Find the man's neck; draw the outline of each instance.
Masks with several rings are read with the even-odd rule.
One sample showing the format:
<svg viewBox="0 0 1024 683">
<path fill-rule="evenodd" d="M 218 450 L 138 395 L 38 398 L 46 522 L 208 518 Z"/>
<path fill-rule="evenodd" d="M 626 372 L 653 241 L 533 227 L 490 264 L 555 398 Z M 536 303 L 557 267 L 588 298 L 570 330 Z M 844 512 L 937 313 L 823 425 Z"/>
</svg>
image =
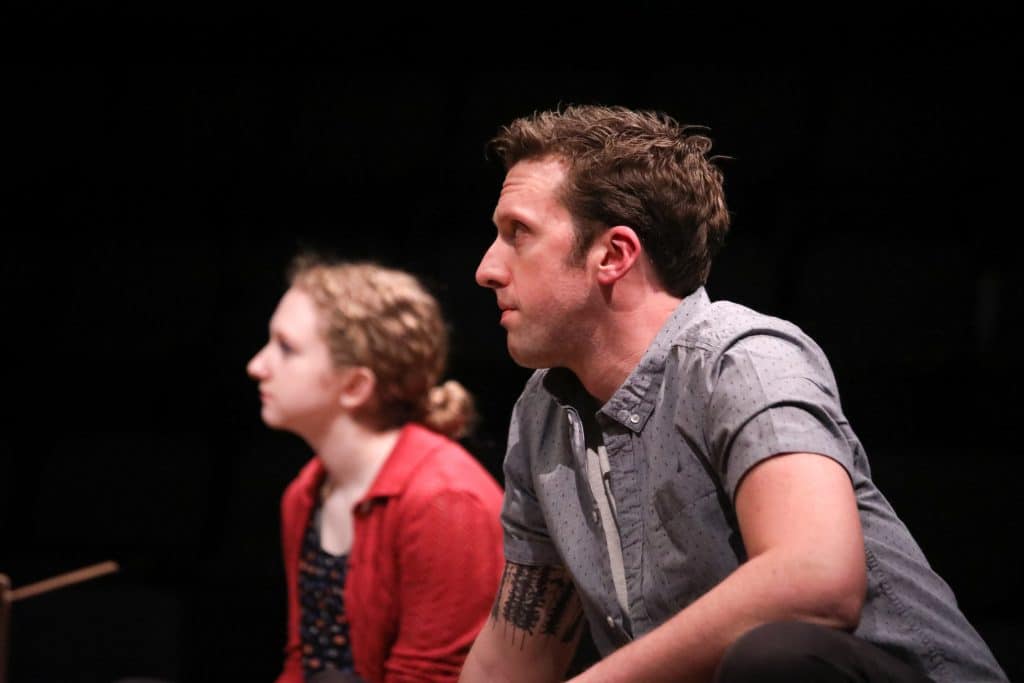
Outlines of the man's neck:
<svg viewBox="0 0 1024 683">
<path fill-rule="evenodd" d="M 597 335 L 590 352 L 571 368 L 588 393 L 602 403 L 606 403 L 637 366 L 665 323 L 682 300 L 663 292 L 656 292 L 645 297 L 641 305 L 609 309 L 606 322 L 597 327 Z"/>
</svg>

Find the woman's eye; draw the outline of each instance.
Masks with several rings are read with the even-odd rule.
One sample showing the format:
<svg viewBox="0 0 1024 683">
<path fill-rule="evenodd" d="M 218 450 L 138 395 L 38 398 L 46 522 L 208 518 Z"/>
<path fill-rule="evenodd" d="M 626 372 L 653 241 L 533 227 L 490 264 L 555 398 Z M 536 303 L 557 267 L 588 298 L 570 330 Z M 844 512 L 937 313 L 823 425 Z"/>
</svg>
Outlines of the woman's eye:
<svg viewBox="0 0 1024 683">
<path fill-rule="evenodd" d="M 286 342 L 282 340 L 278 340 L 278 345 L 280 349 L 284 355 L 290 355 L 294 352 L 294 348 Z"/>
</svg>

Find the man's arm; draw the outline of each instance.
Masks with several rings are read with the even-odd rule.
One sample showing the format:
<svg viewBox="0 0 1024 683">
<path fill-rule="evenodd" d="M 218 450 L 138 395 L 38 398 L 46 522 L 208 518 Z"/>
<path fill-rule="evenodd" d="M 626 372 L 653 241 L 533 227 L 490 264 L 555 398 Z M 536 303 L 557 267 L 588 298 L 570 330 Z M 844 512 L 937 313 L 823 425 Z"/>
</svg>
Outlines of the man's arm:
<svg viewBox="0 0 1024 683">
<path fill-rule="evenodd" d="M 783 620 L 800 620 L 850 630 L 858 623 L 866 589 L 866 572 L 862 531 L 852 485 L 846 470 L 833 459 L 814 453 L 779 454 L 754 466 L 739 484 L 736 496 L 736 511 L 749 560 L 713 589 L 664 624 L 620 650 L 573 680 L 578 683 L 632 681 L 710 681 L 725 650 L 741 635 L 760 624 Z"/>
<path fill-rule="evenodd" d="M 474 643 L 461 673 L 460 683 L 529 681 L 539 683 L 562 680 L 575 652 L 583 627 L 584 617 L 580 601 L 570 577 L 564 567 L 546 566 L 536 567 L 507 562 L 505 567 L 491 614 Z"/>
</svg>

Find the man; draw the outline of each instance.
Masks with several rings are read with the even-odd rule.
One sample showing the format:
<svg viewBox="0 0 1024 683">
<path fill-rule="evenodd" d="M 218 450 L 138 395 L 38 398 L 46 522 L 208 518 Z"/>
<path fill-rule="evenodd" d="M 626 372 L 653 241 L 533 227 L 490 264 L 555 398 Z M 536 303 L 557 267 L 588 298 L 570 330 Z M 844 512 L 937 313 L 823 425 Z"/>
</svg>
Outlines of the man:
<svg viewBox="0 0 1024 683">
<path fill-rule="evenodd" d="M 862 447 L 842 414 L 832 371 L 820 348 L 794 325 L 727 302 L 710 303 L 703 286 L 729 223 L 719 170 L 706 158 L 711 142 L 661 114 L 584 105 L 516 120 L 490 144 L 508 170 L 494 216 L 498 235 L 478 266 L 477 282 L 495 291 L 510 354 L 518 364 L 537 369 L 513 411 L 505 469 L 504 513 L 506 568 L 490 619 L 476 640 L 462 672 L 462 681 L 561 680 L 578 642 L 584 614 L 603 659 L 573 681 L 1005 681 L 1005 675 L 872 481 Z"/>
</svg>

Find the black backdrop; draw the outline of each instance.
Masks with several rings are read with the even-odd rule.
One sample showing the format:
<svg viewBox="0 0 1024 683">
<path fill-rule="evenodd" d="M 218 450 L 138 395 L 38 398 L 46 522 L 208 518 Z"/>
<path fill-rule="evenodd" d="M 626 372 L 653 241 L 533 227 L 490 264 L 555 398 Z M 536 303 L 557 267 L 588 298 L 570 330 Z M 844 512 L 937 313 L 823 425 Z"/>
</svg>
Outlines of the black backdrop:
<svg viewBox="0 0 1024 683">
<path fill-rule="evenodd" d="M 261 346 L 289 258 L 300 248 L 316 248 L 349 258 L 370 258 L 420 274 L 442 303 L 454 331 L 450 373 L 476 394 L 484 420 L 468 446 L 498 478 L 508 413 L 527 374 L 508 360 L 492 294 L 475 286 L 472 273 L 494 233 L 489 218 L 502 175 L 482 155 L 486 139 L 511 117 L 568 102 L 600 102 L 666 110 L 682 121 L 707 125 L 724 162 L 734 228 L 710 278 L 709 292 L 795 321 L 815 337 L 832 359 L 847 413 L 867 449 L 877 481 L 1012 676 L 1021 674 L 1021 530 L 1016 481 L 1019 356 L 1010 347 L 1022 282 L 1010 240 L 1018 228 L 1019 180 L 1009 60 L 1002 50 L 980 52 L 969 64 L 936 52 L 880 65 L 827 65 L 810 58 L 795 65 L 670 65 L 626 71 L 362 71 L 333 66 L 173 64 L 81 66 L 69 62 L 8 67 L 5 160 L 9 176 L 2 242 L 4 427 L 0 440 L 0 569 L 21 585 L 106 558 L 121 562 L 121 573 L 16 604 L 12 624 L 12 680 L 108 681 L 130 674 L 162 675 L 180 680 L 269 680 L 278 670 L 284 626 L 284 594 L 278 542 L 278 496 L 309 453 L 298 439 L 264 429 L 244 363 Z"/>
</svg>

